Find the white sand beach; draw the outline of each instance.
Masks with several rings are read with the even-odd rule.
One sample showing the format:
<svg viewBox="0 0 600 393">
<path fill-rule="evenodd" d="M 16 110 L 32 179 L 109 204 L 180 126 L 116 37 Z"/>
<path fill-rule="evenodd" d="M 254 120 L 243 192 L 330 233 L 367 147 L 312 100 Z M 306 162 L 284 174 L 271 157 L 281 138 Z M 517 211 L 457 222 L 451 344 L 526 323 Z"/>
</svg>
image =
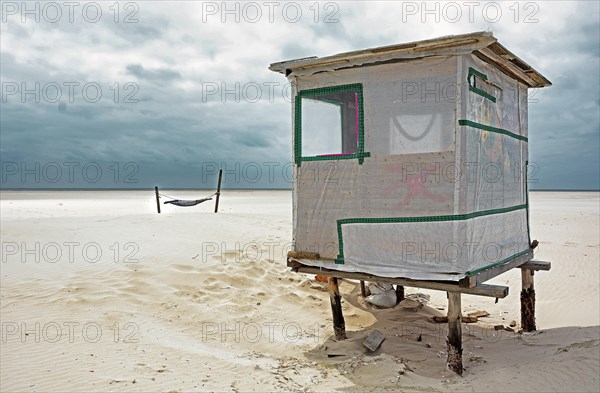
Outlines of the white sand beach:
<svg viewBox="0 0 600 393">
<path fill-rule="evenodd" d="M 446 325 L 431 322 L 432 315 L 446 315 L 446 293 L 407 287 L 409 298 L 393 309 L 374 309 L 363 302 L 357 282 L 342 280 L 341 286 L 348 341 L 334 342 L 329 298 L 326 287 L 311 276 L 290 272 L 285 263 L 292 227 L 291 191 L 223 191 L 218 215 L 213 213 L 213 202 L 187 208 L 164 205 L 162 214 L 157 214 L 153 190 L 145 191 L 74 191 L 2 192 L 0 201 L 2 246 L 0 315 L 2 326 L 0 388 L 1 392 L 118 391 L 219 391 L 234 392 L 257 391 L 299 392 L 318 391 L 497 392 L 600 391 L 600 195 L 596 192 L 530 192 L 532 238 L 540 241 L 535 258 L 552 262 L 552 270 L 535 274 L 538 332 L 520 334 L 494 330 L 493 325 L 519 322 L 520 269 L 515 269 L 489 282 L 510 287 L 510 295 L 496 304 L 492 298 L 463 295 L 463 313 L 483 309 L 491 314 L 474 324 L 463 324 L 464 374 L 461 378 L 446 369 Z M 386 337 L 378 351 L 369 354 L 361 343 L 365 336 L 377 327 Z M 198 191 L 165 191 L 167 195 L 196 199 L 211 192 Z M 421 307 L 415 294 L 430 295 L 429 303 Z"/>
</svg>

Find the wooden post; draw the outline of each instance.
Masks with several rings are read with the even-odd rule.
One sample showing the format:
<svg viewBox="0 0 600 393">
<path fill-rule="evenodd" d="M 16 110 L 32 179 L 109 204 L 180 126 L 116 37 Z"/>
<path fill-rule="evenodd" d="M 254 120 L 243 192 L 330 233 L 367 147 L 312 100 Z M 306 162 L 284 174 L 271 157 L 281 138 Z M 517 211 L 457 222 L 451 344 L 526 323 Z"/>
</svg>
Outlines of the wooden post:
<svg viewBox="0 0 600 393">
<path fill-rule="evenodd" d="M 160 206 L 160 202 L 159 191 L 157 186 L 155 186 L 155 191 L 157 207 L 158 214 L 162 213 L 161 212 Z"/>
<path fill-rule="evenodd" d="M 215 208 L 214 212 L 216 213 L 218 212 L 219 202 L 221 190 L 222 175 L 223 171 L 221 168 L 219 171 L 218 183 L 216 195 Z"/>
<path fill-rule="evenodd" d="M 458 292 L 448 292 L 448 311 L 447 315 L 448 319 L 448 329 L 449 327 L 447 343 L 448 354 L 447 361 L 447 367 L 459 375 L 462 375 L 463 368 L 462 365 L 462 351 L 461 304 L 461 294 Z"/>
<path fill-rule="evenodd" d="M 361 295 L 364 299 L 367 295 L 366 292 L 365 282 L 362 280 L 360 280 Z"/>
<path fill-rule="evenodd" d="M 525 332 L 531 332 L 536 330 L 535 317 L 535 301 L 534 278 L 534 271 L 532 270 L 521 268 L 522 282 L 522 289 L 520 298 L 521 300 L 521 326 Z"/>
<path fill-rule="evenodd" d="M 328 277 L 328 281 L 330 300 L 333 318 L 334 331 L 335 335 L 335 340 L 343 340 L 347 338 L 345 330 L 345 323 L 342 311 L 341 298 L 339 292 L 338 281 L 336 277 Z"/>
<path fill-rule="evenodd" d="M 398 304 L 405 299 L 405 291 L 404 286 L 398 285 L 396 287 L 396 304 Z"/>
</svg>

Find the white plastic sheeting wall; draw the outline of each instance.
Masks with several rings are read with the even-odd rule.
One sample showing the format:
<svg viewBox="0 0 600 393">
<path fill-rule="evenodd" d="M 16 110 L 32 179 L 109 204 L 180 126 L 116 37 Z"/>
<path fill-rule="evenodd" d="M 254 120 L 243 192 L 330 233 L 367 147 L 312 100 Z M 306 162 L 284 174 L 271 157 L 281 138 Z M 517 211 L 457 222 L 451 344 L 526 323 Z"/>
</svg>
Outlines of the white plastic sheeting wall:
<svg viewBox="0 0 600 393">
<path fill-rule="evenodd" d="M 366 267 L 375 274 L 383 276 L 401 276 L 413 278 L 431 278 L 441 273 L 457 278 L 463 277 L 461 274 L 488 264 L 496 263 L 524 250 L 527 246 L 525 215 L 520 210 L 507 213 L 485 216 L 462 221 L 350 224 L 342 225 L 344 261 L 343 270 L 354 271 L 363 271 Z M 510 236 L 504 231 L 509 227 L 513 232 Z"/>
</svg>

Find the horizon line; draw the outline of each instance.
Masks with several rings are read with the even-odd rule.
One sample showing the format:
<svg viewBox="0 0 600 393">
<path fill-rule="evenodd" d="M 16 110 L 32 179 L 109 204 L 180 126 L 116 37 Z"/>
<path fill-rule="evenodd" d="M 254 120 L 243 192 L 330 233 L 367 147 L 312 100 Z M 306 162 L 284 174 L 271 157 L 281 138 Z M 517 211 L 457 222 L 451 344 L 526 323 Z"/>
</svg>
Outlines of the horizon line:
<svg viewBox="0 0 600 393">
<path fill-rule="evenodd" d="M 107 187 L 89 188 L 78 188 L 76 187 L 68 188 L 14 188 L 10 187 L 6 188 L 0 187 L 0 192 L 5 191 L 147 191 L 154 191 L 154 187 L 122 188 Z M 567 188 L 563 189 L 551 188 L 546 189 L 530 189 L 529 192 L 538 192 L 542 191 L 547 192 L 567 192 L 571 191 L 586 192 L 600 192 L 600 189 L 587 189 Z M 239 191 L 291 191 L 292 188 L 222 188 L 222 190 Z M 162 188 L 158 188 L 163 190 L 202 191 L 210 191 L 215 189 L 213 188 L 193 188 L 171 187 L 166 187 Z"/>
</svg>

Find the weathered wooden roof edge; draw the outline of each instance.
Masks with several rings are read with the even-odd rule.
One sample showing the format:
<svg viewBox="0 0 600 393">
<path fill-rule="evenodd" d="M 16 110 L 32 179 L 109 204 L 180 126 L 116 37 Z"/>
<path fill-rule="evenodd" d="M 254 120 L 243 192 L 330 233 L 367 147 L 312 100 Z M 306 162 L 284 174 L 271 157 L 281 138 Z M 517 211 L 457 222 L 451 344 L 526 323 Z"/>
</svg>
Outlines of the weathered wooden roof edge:
<svg viewBox="0 0 600 393">
<path fill-rule="evenodd" d="M 499 43 L 491 32 L 477 32 L 467 34 L 446 36 L 433 39 L 391 45 L 341 53 L 324 57 L 309 57 L 278 62 L 271 64 L 269 69 L 286 75 L 299 71 L 306 73 L 312 71 L 332 70 L 354 66 L 358 66 L 397 59 L 403 59 L 420 58 L 438 55 L 442 56 L 446 55 L 470 53 L 500 69 L 507 74 L 534 88 L 550 86 L 551 82 L 532 67 Z"/>
</svg>

